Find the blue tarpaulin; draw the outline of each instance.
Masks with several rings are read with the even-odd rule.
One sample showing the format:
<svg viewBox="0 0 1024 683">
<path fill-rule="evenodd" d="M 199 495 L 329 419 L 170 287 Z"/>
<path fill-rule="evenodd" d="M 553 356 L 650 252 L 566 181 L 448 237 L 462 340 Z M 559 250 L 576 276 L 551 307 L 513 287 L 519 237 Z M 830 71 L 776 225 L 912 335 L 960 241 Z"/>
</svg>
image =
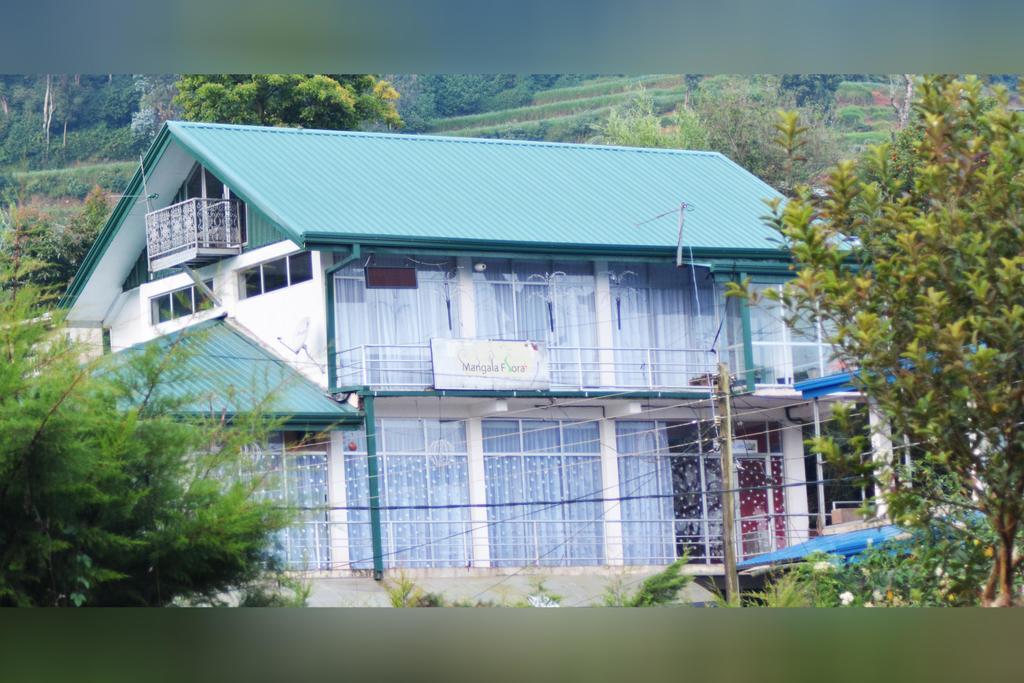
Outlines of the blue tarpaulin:
<svg viewBox="0 0 1024 683">
<path fill-rule="evenodd" d="M 906 532 L 893 524 L 879 527 L 826 536 L 820 536 L 809 541 L 772 552 L 755 556 L 738 563 L 737 568 L 741 570 L 773 564 L 798 561 L 815 552 L 821 552 L 848 558 L 858 555 L 870 547 L 895 538 Z"/>
</svg>

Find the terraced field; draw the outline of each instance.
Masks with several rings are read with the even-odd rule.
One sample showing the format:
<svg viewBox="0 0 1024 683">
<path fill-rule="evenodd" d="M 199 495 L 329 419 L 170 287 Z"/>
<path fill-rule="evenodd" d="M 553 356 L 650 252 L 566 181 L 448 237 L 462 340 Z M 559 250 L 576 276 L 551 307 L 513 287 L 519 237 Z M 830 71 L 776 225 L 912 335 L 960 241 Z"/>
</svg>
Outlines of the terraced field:
<svg viewBox="0 0 1024 683">
<path fill-rule="evenodd" d="M 582 141 L 593 135 L 593 128 L 614 107 L 626 102 L 641 85 L 652 99 L 656 110 L 660 113 L 671 111 L 683 101 L 686 89 L 683 77 L 678 75 L 648 75 L 628 77 L 608 77 L 591 80 L 580 85 L 536 93 L 530 105 L 516 108 L 441 119 L 435 122 L 429 132 L 457 136 L 526 139 L 561 141 Z"/>
</svg>

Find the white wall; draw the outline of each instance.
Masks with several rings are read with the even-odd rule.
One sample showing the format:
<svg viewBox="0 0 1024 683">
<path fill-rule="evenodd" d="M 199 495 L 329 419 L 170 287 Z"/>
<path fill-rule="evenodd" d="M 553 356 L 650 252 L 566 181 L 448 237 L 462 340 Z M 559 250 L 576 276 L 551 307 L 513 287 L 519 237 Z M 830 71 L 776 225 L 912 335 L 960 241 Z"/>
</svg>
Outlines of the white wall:
<svg viewBox="0 0 1024 683">
<path fill-rule="evenodd" d="M 191 285 L 193 281 L 187 274 L 181 273 L 142 285 L 119 296 L 103 321 L 111 330 L 111 347 L 116 351 L 224 314 L 249 332 L 252 337 L 314 382 L 326 388 L 326 313 L 324 297 L 323 268 L 319 252 L 313 252 L 313 280 L 247 299 L 240 298 L 239 271 L 253 265 L 299 251 L 298 246 L 288 240 L 263 247 L 195 270 L 202 279 L 214 279 L 213 292 L 222 304 L 210 310 L 155 325 L 151 321 L 151 298 Z M 297 333 L 307 320 L 309 329 L 303 338 Z M 306 348 L 296 353 L 286 348 L 285 344 L 294 349 L 302 345 L 304 339 Z"/>
</svg>

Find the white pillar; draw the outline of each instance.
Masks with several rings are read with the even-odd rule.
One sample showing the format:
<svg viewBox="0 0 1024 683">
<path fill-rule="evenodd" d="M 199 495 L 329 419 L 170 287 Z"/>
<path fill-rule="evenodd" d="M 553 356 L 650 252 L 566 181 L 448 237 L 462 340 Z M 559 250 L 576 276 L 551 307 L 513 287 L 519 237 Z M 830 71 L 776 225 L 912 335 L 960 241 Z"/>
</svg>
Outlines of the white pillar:
<svg viewBox="0 0 1024 683">
<path fill-rule="evenodd" d="M 869 403 L 869 424 L 872 459 L 877 464 L 875 480 L 878 490 L 876 490 L 876 510 L 877 517 L 882 518 L 886 517 L 888 512 L 883 493 L 892 485 L 892 452 L 891 431 L 887 420 L 878 410 L 874 403 Z"/>
<path fill-rule="evenodd" d="M 471 339 L 476 337 L 475 302 L 473 278 L 473 258 L 468 256 L 458 256 L 457 261 L 457 271 L 456 284 L 460 329 L 455 332 L 457 337 L 465 339 Z"/>
<path fill-rule="evenodd" d="M 616 387 L 616 382 L 614 362 L 614 326 L 616 317 L 609 279 L 608 262 L 603 260 L 595 262 L 595 296 L 597 331 L 598 358 L 600 366 L 600 382 L 602 387 Z"/>
<path fill-rule="evenodd" d="M 616 499 L 621 496 L 619 481 L 617 446 L 615 428 L 615 421 L 606 419 L 599 422 L 600 430 L 602 482 L 602 497 Z M 623 566 L 624 560 L 621 515 L 621 500 L 606 500 L 603 504 L 605 563 L 611 566 Z"/>
<path fill-rule="evenodd" d="M 782 432 L 783 464 L 783 482 L 786 486 L 784 499 L 786 507 L 786 528 L 787 544 L 792 545 L 806 541 L 809 537 L 809 510 L 806 487 L 798 484 L 806 481 L 803 436 L 802 426 L 798 424 L 786 424 Z"/>
<path fill-rule="evenodd" d="M 471 505 L 470 514 L 472 553 L 472 567 L 490 567 L 489 548 L 489 533 L 487 508 L 481 507 L 487 503 L 481 417 L 472 417 L 466 421 L 468 456 L 469 499 Z"/>
<path fill-rule="evenodd" d="M 347 512 L 343 509 L 347 504 L 347 495 L 345 482 L 344 457 L 346 450 L 344 431 L 331 431 L 328 455 L 328 496 L 330 532 L 331 570 L 346 571 L 350 560 L 348 539 Z"/>
</svg>

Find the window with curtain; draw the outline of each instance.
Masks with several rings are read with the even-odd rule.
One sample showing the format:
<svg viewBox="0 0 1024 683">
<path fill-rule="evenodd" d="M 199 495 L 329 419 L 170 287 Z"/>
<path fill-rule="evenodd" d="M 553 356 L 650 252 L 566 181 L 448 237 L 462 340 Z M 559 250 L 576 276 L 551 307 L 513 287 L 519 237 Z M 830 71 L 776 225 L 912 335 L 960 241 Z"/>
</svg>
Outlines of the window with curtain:
<svg viewBox="0 0 1024 683">
<path fill-rule="evenodd" d="M 483 420 L 485 478 L 487 495 L 491 564 L 498 567 L 535 565 L 546 566 L 601 565 L 604 559 L 603 515 L 599 431 L 597 422 L 582 423 L 533 420 Z"/>
<path fill-rule="evenodd" d="M 273 433 L 267 444 L 249 447 L 250 461 L 245 465 L 249 469 L 244 475 L 260 483 L 254 497 L 261 500 L 272 500 L 275 504 L 295 510 L 297 517 L 292 525 L 276 533 L 272 541 L 272 552 L 288 570 L 327 570 L 331 568 L 329 515 L 328 508 L 328 464 L 327 449 L 323 444 L 303 445 L 303 433 Z"/>
<path fill-rule="evenodd" d="M 628 565 L 668 564 L 687 553 L 690 561 L 720 562 L 723 554 L 721 544 L 721 472 L 719 456 L 713 449 L 713 427 L 706 422 L 619 421 L 616 425 L 620 487 L 624 559 Z"/>
<path fill-rule="evenodd" d="M 464 422 L 386 418 L 377 421 L 377 442 L 384 565 L 388 567 L 469 567 L 472 557 L 469 500 L 468 460 Z M 366 508 L 369 504 L 369 485 L 365 435 L 361 430 L 344 433 L 347 503 L 350 508 Z M 350 560 L 352 568 L 371 568 L 373 552 L 369 509 L 349 509 L 348 528 Z"/>
<path fill-rule="evenodd" d="M 337 381 L 340 386 L 370 385 L 400 388 L 430 386 L 433 382 L 429 343 L 431 338 L 456 338 L 459 330 L 455 259 L 434 257 L 412 258 L 379 255 L 373 257 L 373 266 L 416 267 L 417 288 L 366 288 L 363 263 L 354 261 L 334 274 L 336 355 Z"/>
<path fill-rule="evenodd" d="M 672 264 L 646 264 L 610 263 L 609 276 L 612 300 L 612 320 L 617 384 L 627 387 L 661 388 L 686 386 L 692 383 L 706 384 L 709 374 L 714 371 L 714 355 L 707 352 L 712 345 L 717 327 L 714 283 L 707 268 L 677 268 Z"/>
<path fill-rule="evenodd" d="M 785 489 L 783 485 L 783 456 L 780 424 L 758 420 L 739 423 L 735 426 L 734 453 L 738 488 L 739 528 L 741 552 L 744 557 L 772 551 L 786 546 L 788 538 L 788 518 L 785 513 Z"/>
<path fill-rule="evenodd" d="M 543 341 L 547 346 L 552 382 L 559 385 L 579 387 L 600 387 L 600 377 L 597 346 L 597 321 L 593 264 L 584 262 L 519 261 L 494 259 L 481 261 L 487 269 L 473 272 L 477 337 L 483 339 Z"/>
</svg>

